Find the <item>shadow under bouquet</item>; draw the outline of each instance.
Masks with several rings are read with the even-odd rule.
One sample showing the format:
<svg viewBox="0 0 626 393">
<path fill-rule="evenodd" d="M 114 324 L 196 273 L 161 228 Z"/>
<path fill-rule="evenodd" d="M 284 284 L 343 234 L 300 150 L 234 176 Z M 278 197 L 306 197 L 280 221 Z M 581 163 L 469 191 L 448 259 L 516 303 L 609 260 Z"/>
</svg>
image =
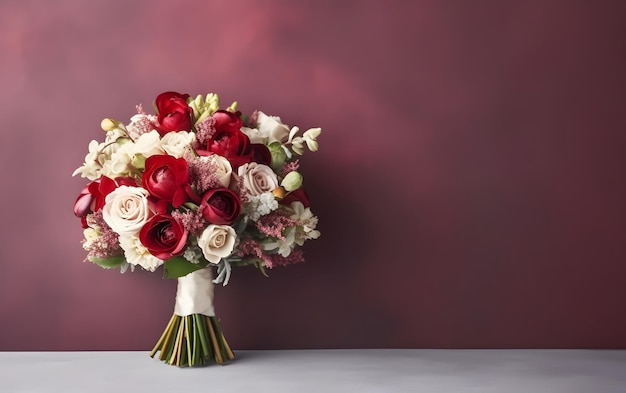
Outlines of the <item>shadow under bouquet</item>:
<svg viewBox="0 0 626 393">
<path fill-rule="evenodd" d="M 312 213 L 299 168 L 299 159 L 306 150 L 317 151 L 321 128 L 311 128 L 301 134 L 299 127 L 288 127 L 280 118 L 256 111 L 247 116 L 238 111 L 236 102 L 220 110 L 219 96 L 213 93 L 193 98 L 176 92 L 164 92 L 154 102 L 155 114 L 147 114 L 140 104 L 127 124 L 106 117 L 101 124 L 104 134 L 101 141 L 91 140 L 84 163 L 72 173 L 90 180 L 74 202 L 74 214 L 80 218 L 84 232 L 83 247 L 87 253 L 86 260 L 107 269 L 119 268 L 122 273 L 138 267 L 153 272 L 162 267 L 164 278 L 176 278 L 178 283 L 173 315 L 150 354 L 172 365 L 192 367 L 224 362 L 235 357 L 221 330 L 213 306 L 214 284 L 228 284 L 233 267 L 251 265 L 266 275 L 266 269 L 304 261 L 302 247 L 306 240 L 318 238 L 317 217 Z"/>
</svg>

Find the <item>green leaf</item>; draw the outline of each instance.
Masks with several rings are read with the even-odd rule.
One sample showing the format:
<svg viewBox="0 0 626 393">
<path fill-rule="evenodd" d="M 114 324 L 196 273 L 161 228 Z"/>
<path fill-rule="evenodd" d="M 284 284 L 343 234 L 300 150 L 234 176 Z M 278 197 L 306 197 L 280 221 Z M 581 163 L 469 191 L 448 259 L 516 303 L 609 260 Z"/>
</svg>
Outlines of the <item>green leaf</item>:
<svg viewBox="0 0 626 393">
<path fill-rule="evenodd" d="M 176 278 L 184 276 L 192 272 L 200 269 L 207 266 L 201 263 L 195 264 L 190 262 L 182 257 L 174 257 L 169 259 L 164 262 L 164 278 Z"/>
<path fill-rule="evenodd" d="M 281 143 L 277 142 L 271 142 L 268 146 L 271 156 L 271 162 L 270 166 L 276 171 L 280 170 L 284 164 L 287 157 L 285 150 L 283 148 Z"/>
<path fill-rule="evenodd" d="M 103 258 L 99 258 L 93 257 L 88 259 L 95 264 L 101 267 L 106 269 L 110 269 L 118 267 L 122 265 L 125 261 L 125 260 L 124 256 L 117 256 L 115 257 Z"/>
<path fill-rule="evenodd" d="M 246 216 L 242 214 L 242 217 L 236 222 L 232 225 L 234 230 L 238 234 L 240 234 L 244 232 L 248 224 L 248 220 Z"/>
</svg>

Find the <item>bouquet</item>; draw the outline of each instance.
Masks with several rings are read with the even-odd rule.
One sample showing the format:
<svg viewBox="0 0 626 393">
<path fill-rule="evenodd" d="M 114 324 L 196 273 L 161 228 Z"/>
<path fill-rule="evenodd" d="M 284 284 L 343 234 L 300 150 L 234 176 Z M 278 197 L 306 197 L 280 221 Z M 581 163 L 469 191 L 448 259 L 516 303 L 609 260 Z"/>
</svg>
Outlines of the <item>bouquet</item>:
<svg viewBox="0 0 626 393">
<path fill-rule="evenodd" d="M 102 141 L 90 141 L 84 164 L 72 173 L 90 180 L 74 202 L 74 214 L 80 218 L 84 232 L 82 246 L 87 252 L 86 260 L 106 269 L 119 268 L 122 273 L 139 268 L 152 272 L 162 267 L 165 278 L 177 278 L 178 284 L 173 315 L 150 354 L 176 366 L 199 366 L 233 359 L 234 355 L 219 327 L 213 305 L 214 284 L 228 284 L 233 267 L 251 265 L 266 275 L 266 270 L 303 261 L 302 247 L 306 240 L 318 238 L 317 217 L 311 212 L 299 167 L 299 159 L 306 150 L 317 151 L 321 128 L 311 128 L 301 134 L 299 127 L 289 127 L 278 118 L 256 110 L 247 117 L 238 111 L 236 101 L 225 109 L 220 109 L 219 96 L 213 93 L 192 98 L 187 94 L 164 92 L 154 102 L 155 114 L 146 113 L 140 104 L 127 124 L 106 117 L 101 124 L 104 134 Z"/>
</svg>

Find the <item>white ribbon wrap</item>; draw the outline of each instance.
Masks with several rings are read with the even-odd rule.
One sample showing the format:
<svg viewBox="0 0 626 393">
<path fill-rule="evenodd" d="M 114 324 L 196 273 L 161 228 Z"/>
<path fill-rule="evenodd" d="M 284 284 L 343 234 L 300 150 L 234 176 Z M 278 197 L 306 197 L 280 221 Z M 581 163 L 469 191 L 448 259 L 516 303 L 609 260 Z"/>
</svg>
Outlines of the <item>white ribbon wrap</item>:
<svg viewBox="0 0 626 393">
<path fill-rule="evenodd" d="M 204 268 L 190 273 L 185 276 L 178 278 L 178 284 L 175 305 L 174 314 L 181 316 L 185 316 L 193 314 L 202 314 L 208 316 L 215 316 L 213 304 L 214 289 L 213 276 L 211 268 Z"/>
</svg>

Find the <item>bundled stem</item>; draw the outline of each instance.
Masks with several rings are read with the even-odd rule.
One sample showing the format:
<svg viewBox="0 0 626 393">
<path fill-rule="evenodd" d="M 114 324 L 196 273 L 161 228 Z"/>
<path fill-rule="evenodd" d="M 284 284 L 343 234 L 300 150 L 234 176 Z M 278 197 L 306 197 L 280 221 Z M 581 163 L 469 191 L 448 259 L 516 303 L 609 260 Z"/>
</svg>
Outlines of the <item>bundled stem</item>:
<svg viewBox="0 0 626 393">
<path fill-rule="evenodd" d="M 181 316 L 174 314 L 150 354 L 152 358 L 159 352 L 159 359 L 171 365 L 182 367 L 192 367 L 205 366 L 213 363 L 222 364 L 226 361 L 234 359 L 234 355 L 219 327 L 217 317 L 198 314 L 193 314 L 185 316 Z"/>
</svg>

